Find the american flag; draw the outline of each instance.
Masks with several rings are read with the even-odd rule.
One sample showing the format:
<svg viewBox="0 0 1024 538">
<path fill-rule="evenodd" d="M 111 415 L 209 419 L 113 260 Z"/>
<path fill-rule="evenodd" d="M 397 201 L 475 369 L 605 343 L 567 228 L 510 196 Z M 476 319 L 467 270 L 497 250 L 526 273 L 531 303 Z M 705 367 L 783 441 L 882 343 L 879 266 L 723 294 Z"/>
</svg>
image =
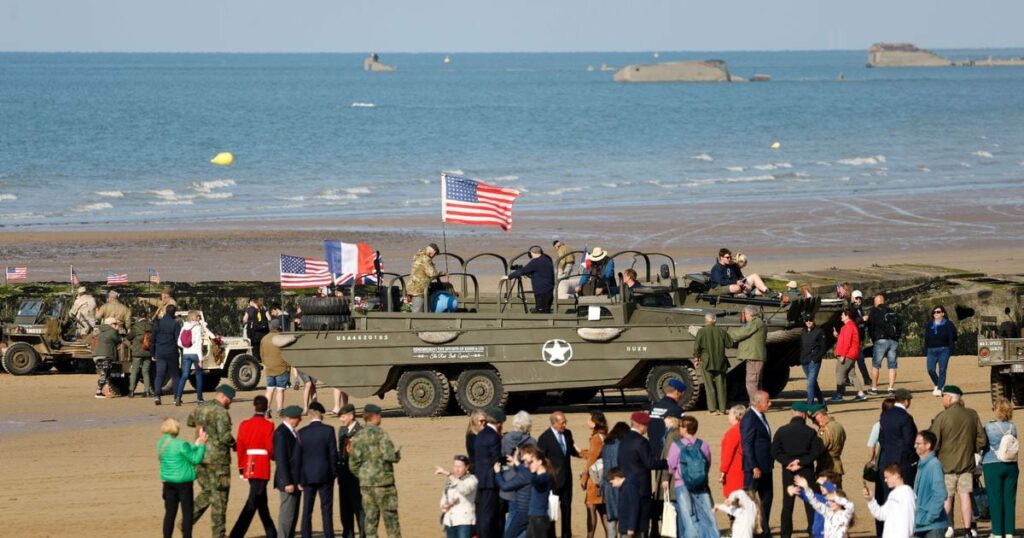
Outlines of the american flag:
<svg viewBox="0 0 1024 538">
<path fill-rule="evenodd" d="M 441 178 L 442 190 L 442 221 L 466 224 L 496 225 L 509 232 L 512 224 L 512 205 L 519 193 L 513 189 L 494 186 L 472 179 L 442 174 Z"/>
<path fill-rule="evenodd" d="M 6 269 L 6 278 L 8 281 L 23 280 L 27 280 L 27 267 L 10 267 L 9 265 Z"/>
<path fill-rule="evenodd" d="M 160 284 L 160 277 L 158 272 L 151 268 L 148 269 L 149 277 L 149 282 L 153 284 Z"/>
<path fill-rule="evenodd" d="M 332 277 L 326 261 L 322 260 L 292 256 L 282 254 L 280 261 L 280 277 L 282 289 L 311 288 L 332 285 Z"/>
<path fill-rule="evenodd" d="M 73 267 L 70 268 L 70 273 L 71 281 L 72 285 L 76 286 L 80 285 L 81 282 L 79 277 Z"/>
<path fill-rule="evenodd" d="M 107 285 L 128 285 L 128 277 L 126 273 L 116 273 L 112 271 L 108 270 L 107 275 L 107 279 L 106 281 Z"/>
</svg>

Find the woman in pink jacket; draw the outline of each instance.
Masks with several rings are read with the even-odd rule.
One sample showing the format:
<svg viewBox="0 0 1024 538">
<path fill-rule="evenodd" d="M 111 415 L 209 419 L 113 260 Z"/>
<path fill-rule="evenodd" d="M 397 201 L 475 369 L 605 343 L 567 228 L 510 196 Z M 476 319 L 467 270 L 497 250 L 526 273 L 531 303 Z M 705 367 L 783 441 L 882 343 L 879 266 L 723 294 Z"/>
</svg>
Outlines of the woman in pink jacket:
<svg viewBox="0 0 1024 538">
<path fill-rule="evenodd" d="M 835 396 L 829 401 L 838 402 L 843 400 L 847 379 L 851 377 L 858 392 L 855 401 L 862 401 L 866 399 L 860 377 L 856 375 L 851 375 L 856 365 L 857 359 L 860 354 L 860 341 L 859 334 L 850 309 L 846 308 L 842 312 L 841 316 L 842 328 L 837 332 L 834 328 L 833 333 L 837 340 L 834 352 L 837 360 L 836 373 L 837 390 Z"/>
</svg>

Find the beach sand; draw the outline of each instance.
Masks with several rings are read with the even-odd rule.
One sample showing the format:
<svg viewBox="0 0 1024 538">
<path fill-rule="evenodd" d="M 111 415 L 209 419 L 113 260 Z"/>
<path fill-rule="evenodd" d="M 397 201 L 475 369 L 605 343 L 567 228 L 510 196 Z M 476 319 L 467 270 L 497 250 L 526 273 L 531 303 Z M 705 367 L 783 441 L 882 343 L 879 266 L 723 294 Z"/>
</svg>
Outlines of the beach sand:
<svg viewBox="0 0 1024 538">
<path fill-rule="evenodd" d="M 11 536 L 158 536 L 163 511 L 155 450 L 161 418 L 170 415 L 184 421 L 194 405 L 194 395 L 186 394 L 184 407 L 163 406 L 158 408 L 148 399 L 93 400 L 95 376 L 54 374 L 23 377 L 0 374 L 0 390 L 4 395 L 4 412 L 0 424 L 0 454 L 4 454 L 4 534 Z M 403 460 L 396 466 L 401 524 L 406 537 L 442 537 L 438 524 L 438 505 L 442 481 L 432 473 L 435 465 L 449 466 L 452 455 L 464 453 L 465 416 L 430 419 L 402 418 L 393 394 L 381 402 L 386 411 L 383 426 L 402 450 Z M 844 485 L 856 504 L 857 522 L 851 537 L 873 535 L 873 523 L 861 494 L 859 471 L 867 460 L 866 440 L 883 398 L 875 396 L 866 402 L 833 405 L 833 415 L 846 429 L 848 439 L 843 459 L 848 472 Z M 898 385 L 916 391 L 910 410 L 919 428 L 925 428 L 941 409 L 940 399 L 931 396 L 922 358 L 901 358 Z M 987 370 L 978 368 L 974 356 L 952 358 L 950 378 L 964 389 L 966 405 L 977 410 L 985 422 L 991 417 Z M 805 385 L 797 367 L 793 369 L 794 377 L 767 417 L 774 430 L 789 421 L 788 405 L 804 396 Z M 711 445 L 715 469 L 718 465 L 721 438 L 727 427 L 727 420 L 700 411 L 692 413 L 700 422 L 699 436 Z M 586 444 L 587 406 L 569 408 L 568 419 L 578 444 Z M 233 523 L 245 501 L 248 487 L 241 479 L 235 479 L 230 493 L 228 525 Z M 251 399 L 261 392 L 245 392 L 230 408 L 235 425 L 251 415 Z M 631 405 L 605 407 L 610 423 L 627 419 L 629 411 L 646 407 L 637 396 Z M 582 492 L 576 491 L 573 513 L 574 535 L 585 534 L 585 512 Z M 771 516 L 776 533 L 781 503 L 781 472 L 776 468 L 776 494 Z M 819 383 L 829 394 L 834 387 L 833 362 L 827 360 Z M 547 425 L 547 414 L 553 408 L 545 408 L 534 415 L 533 435 L 539 435 Z M 197 537 L 209 533 L 208 513 L 196 526 Z M 803 511 L 795 510 L 795 529 L 803 528 Z M 584 463 L 579 460 L 572 461 L 577 482 Z M 271 509 L 276 521 L 277 493 L 270 493 Z M 295 403 L 300 394 L 289 389 L 285 401 Z M 248 535 L 263 536 L 262 529 L 256 522 Z M 194 431 L 184 427 L 182 437 L 191 439 Z M 719 515 L 719 528 L 726 530 L 727 521 Z M 1024 516 L 1024 504 L 1017 509 L 1018 521 Z M 320 530 L 319 516 L 314 516 L 314 529 Z M 721 490 L 714 488 L 715 498 L 721 500 Z M 337 427 L 337 418 L 327 421 Z"/>
</svg>

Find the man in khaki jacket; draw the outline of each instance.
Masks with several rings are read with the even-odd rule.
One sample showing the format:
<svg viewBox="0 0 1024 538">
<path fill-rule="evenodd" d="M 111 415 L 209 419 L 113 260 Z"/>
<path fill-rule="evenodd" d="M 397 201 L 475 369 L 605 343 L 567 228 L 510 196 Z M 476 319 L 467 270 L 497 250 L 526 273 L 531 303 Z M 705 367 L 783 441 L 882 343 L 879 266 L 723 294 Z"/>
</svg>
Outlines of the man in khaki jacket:
<svg viewBox="0 0 1024 538">
<path fill-rule="evenodd" d="M 111 289 L 107 295 L 107 302 L 100 307 L 97 313 L 97 319 L 116 318 L 120 323 L 120 332 L 125 333 L 131 328 L 131 312 L 129 308 L 119 300 L 119 293 Z"/>
<path fill-rule="evenodd" d="M 959 496 L 961 512 L 965 526 L 969 528 L 972 516 L 972 500 L 973 484 L 972 475 L 976 466 L 975 454 L 987 446 L 987 437 L 977 412 L 965 406 L 962 400 L 962 390 L 954 385 L 946 385 L 942 390 L 942 401 L 945 409 L 934 418 L 930 429 L 936 436 L 935 452 L 943 468 L 947 494 L 945 508 L 951 525 L 945 534 L 950 537 L 953 532 L 953 506 L 955 497 Z"/>
<path fill-rule="evenodd" d="M 745 362 L 746 366 L 746 389 L 752 402 L 756 393 L 761 387 L 764 363 L 767 356 L 766 344 L 767 338 L 767 329 L 763 321 L 760 317 L 760 308 L 753 305 L 748 305 L 740 312 L 740 320 L 746 324 L 742 327 L 735 328 L 728 330 L 728 335 L 738 349 L 737 358 Z"/>
<path fill-rule="evenodd" d="M 160 299 L 150 298 L 138 298 L 138 303 L 153 306 L 157 309 L 150 319 L 155 320 L 162 318 L 166 310 L 167 306 L 171 305 L 178 306 L 175 300 L 172 296 L 172 291 L 170 287 L 166 287 L 161 290 Z"/>
<path fill-rule="evenodd" d="M 556 266 L 556 278 L 561 278 L 561 281 L 556 283 L 557 291 L 559 299 L 569 299 L 569 291 L 574 284 L 567 278 L 571 273 L 575 263 L 575 257 L 570 247 L 560 240 L 555 239 L 552 244 L 556 249 L 556 254 L 555 258 Z"/>
<path fill-rule="evenodd" d="M 81 338 L 91 333 L 96 325 L 96 315 L 97 305 L 94 297 L 88 293 L 85 286 L 82 286 L 77 289 L 77 295 L 70 312 L 71 318 L 75 320 L 76 324 L 77 333 Z"/>
<path fill-rule="evenodd" d="M 418 251 L 414 256 L 410 273 L 409 282 L 407 286 L 407 293 L 412 297 L 411 312 L 423 312 L 425 307 L 423 295 L 427 289 L 432 279 L 443 274 L 434 266 L 433 259 L 439 252 L 439 248 L 435 243 L 431 243 L 425 248 Z"/>
</svg>

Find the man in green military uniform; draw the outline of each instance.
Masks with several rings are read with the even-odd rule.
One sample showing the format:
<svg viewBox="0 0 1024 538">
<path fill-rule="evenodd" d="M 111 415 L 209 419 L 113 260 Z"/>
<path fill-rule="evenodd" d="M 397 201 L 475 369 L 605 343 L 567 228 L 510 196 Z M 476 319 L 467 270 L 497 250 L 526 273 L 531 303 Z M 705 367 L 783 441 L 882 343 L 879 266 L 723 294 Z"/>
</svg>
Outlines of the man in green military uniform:
<svg viewBox="0 0 1024 538">
<path fill-rule="evenodd" d="M 400 451 L 396 450 L 389 436 L 380 428 L 381 418 L 381 408 L 373 404 L 367 404 L 364 408 L 364 429 L 353 439 L 349 459 L 349 466 L 359 481 L 365 518 L 365 538 L 377 538 L 377 525 L 382 515 L 389 538 L 401 538 L 398 514 L 398 500 L 394 477 L 393 465 L 400 461 Z"/>
<path fill-rule="evenodd" d="M 715 313 L 710 312 L 705 315 L 705 325 L 697 332 L 693 347 L 695 360 L 702 373 L 705 382 L 704 386 L 707 391 L 707 402 L 708 408 L 712 415 L 718 415 L 725 414 L 727 405 L 726 378 L 728 367 L 725 351 L 726 347 L 731 347 L 732 342 L 728 334 L 716 325 L 717 318 Z"/>
<path fill-rule="evenodd" d="M 232 435 L 232 423 L 228 410 L 235 395 L 235 390 L 229 385 L 223 384 L 218 387 L 214 400 L 201 404 L 190 414 L 187 422 L 188 426 L 203 429 L 208 435 L 207 449 L 202 462 L 197 466 L 197 480 L 201 490 L 194 503 L 193 523 L 199 520 L 207 508 L 212 507 L 212 537 L 217 538 L 226 536 L 226 510 L 231 480 L 231 452 L 235 445 L 235 440 Z"/>
<path fill-rule="evenodd" d="M 836 485 L 842 489 L 842 478 L 844 474 L 844 469 L 841 457 L 846 441 L 846 433 L 844 428 L 835 418 L 830 416 L 826 407 L 820 403 L 807 408 L 818 428 L 818 435 L 823 445 L 823 449 L 817 463 L 817 473 L 831 471 L 837 475 Z"/>
<path fill-rule="evenodd" d="M 362 502 L 359 481 L 350 467 L 349 456 L 354 439 L 364 429 L 356 419 L 354 405 L 349 403 L 342 406 L 339 416 L 341 424 L 338 435 L 338 475 L 340 515 L 342 527 L 342 538 L 353 538 L 357 535 L 356 528 L 358 528 L 358 534 L 361 538 L 365 537 L 365 514 Z"/>
<path fill-rule="evenodd" d="M 143 376 L 145 396 L 149 397 L 154 396 L 150 375 L 151 353 L 151 338 L 146 338 L 146 333 L 152 333 L 152 323 L 147 317 L 136 318 L 136 319 L 128 333 L 127 338 L 131 345 L 131 361 L 129 397 L 134 397 L 140 371 Z"/>
<path fill-rule="evenodd" d="M 131 311 L 126 305 L 120 302 L 119 298 L 120 294 L 114 290 L 110 290 L 107 295 L 107 302 L 99 308 L 97 315 L 97 319 L 115 318 L 121 323 L 120 331 L 123 333 L 131 328 Z"/>
<path fill-rule="evenodd" d="M 750 401 L 754 401 L 755 395 L 762 387 L 761 383 L 764 365 L 767 354 L 766 346 L 767 336 L 767 329 L 760 315 L 760 308 L 753 305 L 747 305 L 741 312 L 740 319 L 746 325 L 728 330 L 728 335 L 738 349 L 737 356 L 739 360 L 745 361 L 746 373 L 746 388 Z"/>
</svg>

